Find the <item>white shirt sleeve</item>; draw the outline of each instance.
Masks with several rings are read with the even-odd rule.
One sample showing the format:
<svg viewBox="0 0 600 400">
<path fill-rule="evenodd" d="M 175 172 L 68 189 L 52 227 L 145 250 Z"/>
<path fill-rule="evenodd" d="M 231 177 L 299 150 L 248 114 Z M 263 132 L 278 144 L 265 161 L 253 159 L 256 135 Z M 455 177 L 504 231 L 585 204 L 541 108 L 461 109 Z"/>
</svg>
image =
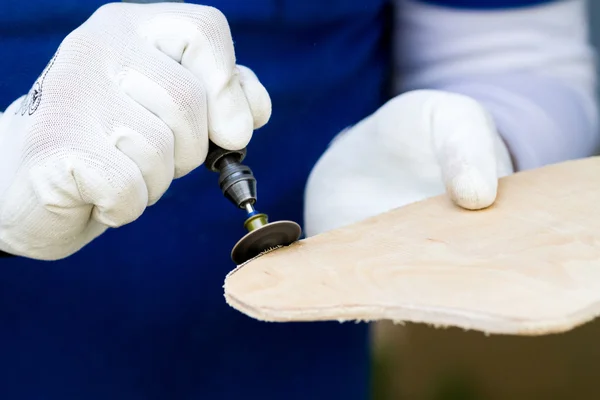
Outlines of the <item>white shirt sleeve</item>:
<svg viewBox="0 0 600 400">
<path fill-rule="evenodd" d="M 585 0 L 567 0 L 546 2 L 540 5 L 507 9 L 481 10 L 436 6 L 413 0 L 396 0 L 395 27 L 395 93 L 426 88 L 450 91 L 470 96 L 484 105 L 493 116 L 497 127 L 511 153 L 517 170 L 530 169 L 557 162 L 599 154 L 600 134 L 598 130 L 595 54 L 588 37 L 587 4 Z"/>
</svg>

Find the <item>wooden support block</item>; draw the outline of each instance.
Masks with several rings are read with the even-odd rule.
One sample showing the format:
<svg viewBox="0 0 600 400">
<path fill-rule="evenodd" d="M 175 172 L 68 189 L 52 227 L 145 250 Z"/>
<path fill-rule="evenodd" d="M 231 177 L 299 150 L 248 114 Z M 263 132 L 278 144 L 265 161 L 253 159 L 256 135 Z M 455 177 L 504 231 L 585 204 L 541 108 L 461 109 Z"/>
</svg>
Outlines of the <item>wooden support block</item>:
<svg viewBox="0 0 600 400">
<path fill-rule="evenodd" d="M 471 329 L 498 334 L 539 335 L 567 331 L 596 317 L 600 312 L 600 157 L 592 157 L 518 173 L 501 179 L 496 203 L 483 211 L 460 210 L 444 195 L 417 202 L 353 224 L 308 238 L 258 257 L 228 273 L 224 286 L 226 301 L 237 310 L 259 320 L 280 321 L 356 320 L 361 321 L 391 320 L 395 322 L 406 321 Z"/>
</svg>

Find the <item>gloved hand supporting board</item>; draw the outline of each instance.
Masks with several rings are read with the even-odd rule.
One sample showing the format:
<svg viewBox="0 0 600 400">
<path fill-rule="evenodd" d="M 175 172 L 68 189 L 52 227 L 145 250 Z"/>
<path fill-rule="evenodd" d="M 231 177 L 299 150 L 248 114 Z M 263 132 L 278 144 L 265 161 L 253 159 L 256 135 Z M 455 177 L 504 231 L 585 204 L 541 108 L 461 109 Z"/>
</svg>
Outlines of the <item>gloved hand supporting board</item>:
<svg viewBox="0 0 600 400">
<path fill-rule="evenodd" d="M 499 334 L 539 335 L 567 331 L 596 317 L 600 312 L 600 177 L 600 157 L 566 162 L 516 174 L 500 179 L 497 202 L 485 210 L 469 211 L 458 208 L 444 195 L 408 205 L 345 227 L 320 234 L 258 257 L 235 269 L 226 278 L 224 287 L 226 300 L 234 308 L 254 318 L 265 321 L 378 320 L 408 321 L 464 328 Z"/>
</svg>

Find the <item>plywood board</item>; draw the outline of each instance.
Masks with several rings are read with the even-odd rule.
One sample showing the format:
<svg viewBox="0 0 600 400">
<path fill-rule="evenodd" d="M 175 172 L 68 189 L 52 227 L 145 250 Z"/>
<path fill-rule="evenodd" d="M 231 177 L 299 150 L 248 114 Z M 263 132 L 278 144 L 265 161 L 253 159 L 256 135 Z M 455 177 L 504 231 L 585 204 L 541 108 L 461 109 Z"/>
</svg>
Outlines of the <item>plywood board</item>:
<svg viewBox="0 0 600 400">
<path fill-rule="evenodd" d="M 600 312 L 600 158 L 595 157 L 553 165 L 501 178 L 496 204 L 484 210 L 469 211 L 458 208 L 444 195 L 408 205 L 348 226 L 317 235 L 258 257 L 232 271 L 226 278 L 224 286 L 226 301 L 234 308 L 254 318 L 265 321 L 383 320 L 420 322 L 440 326 L 453 326 L 499 334 L 537 335 L 566 331 L 595 318 Z"/>
</svg>

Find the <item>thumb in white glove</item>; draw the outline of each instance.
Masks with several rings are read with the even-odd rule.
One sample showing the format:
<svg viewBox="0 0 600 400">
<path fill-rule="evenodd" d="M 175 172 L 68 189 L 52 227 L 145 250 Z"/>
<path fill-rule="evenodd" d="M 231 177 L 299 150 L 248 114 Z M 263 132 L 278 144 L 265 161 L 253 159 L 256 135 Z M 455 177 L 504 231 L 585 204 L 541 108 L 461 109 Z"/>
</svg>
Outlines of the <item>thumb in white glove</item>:
<svg viewBox="0 0 600 400">
<path fill-rule="evenodd" d="M 77 251 L 110 227 L 118 227 L 136 220 L 146 208 L 159 200 L 174 179 L 184 176 L 202 164 L 207 154 L 209 139 L 225 149 L 245 148 L 251 138 L 253 130 L 265 124 L 270 117 L 271 105 L 268 93 L 250 69 L 236 64 L 232 39 L 227 21 L 221 12 L 211 7 L 180 3 L 134 4 L 112 3 L 99 8 L 86 22 L 66 38 L 27 96 L 13 103 L 0 118 L 0 250 L 18 255 L 47 260 L 65 257 Z"/>
<path fill-rule="evenodd" d="M 309 236 L 340 227 L 398 207 L 446 192 L 455 204 L 466 209 L 475 210 L 489 207 L 496 199 L 498 178 L 514 172 L 509 153 L 495 128 L 492 118 L 478 102 L 463 95 L 431 90 L 419 90 L 403 94 L 392 99 L 373 114 L 337 136 L 312 170 L 305 191 L 305 230 Z"/>
</svg>

